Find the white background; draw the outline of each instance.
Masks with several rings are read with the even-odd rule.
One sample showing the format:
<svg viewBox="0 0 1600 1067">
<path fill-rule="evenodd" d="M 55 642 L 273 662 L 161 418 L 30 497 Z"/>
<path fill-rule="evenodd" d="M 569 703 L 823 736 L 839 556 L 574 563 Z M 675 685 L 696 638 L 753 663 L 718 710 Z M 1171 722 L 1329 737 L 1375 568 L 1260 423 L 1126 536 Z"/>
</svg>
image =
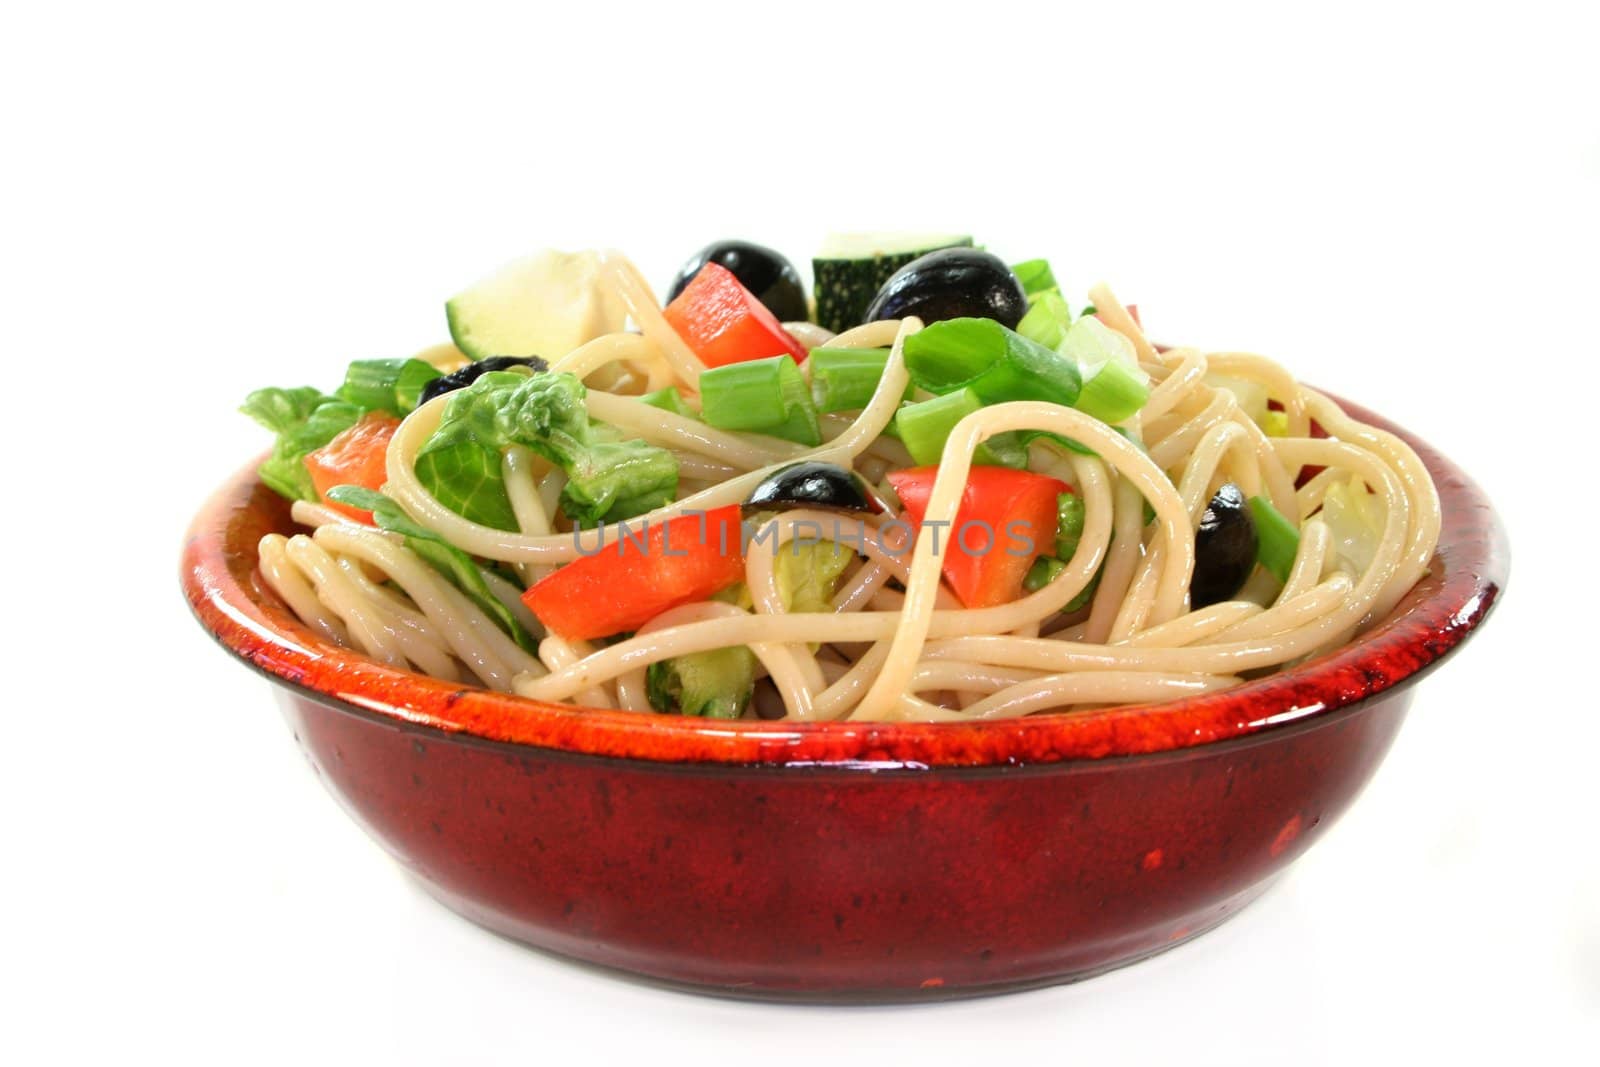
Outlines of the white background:
<svg viewBox="0 0 1600 1067">
<path fill-rule="evenodd" d="M 333 4 L 36 6 L 8 15 L 0 39 L 6 388 L 4 858 L 0 1058 L 12 1062 L 559 1062 L 627 1054 L 634 1063 L 867 1061 L 888 1054 L 986 1064 L 1031 1050 L 1070 1063 L 1591 1062 L 1600 1031 L 1600 887 L 1596 793 L 1594 408 L 1600 134 L 1588 4 L 1292 5 L 1098 8 L 980 4 L 653 5 L 641 14 L 613 4 L 348 10 Z M 335 382 L 347 359 L 405 354 L 445 336 L 442 299 L 501 261 L 543 245 L 627 248 L 659 284 L 701 243 L 732 235 L 773 243 L 803 264 L 827 229 L 964 229 L 1011 259 L 1048 254 L 1068 285 L 1109 279 L 1161 338 L 1268 352 L 1311 381 L 1371 403 L 1457 458 L 1496 498 L 1516 552 L 1509 597 L 1482 636 L 1428 682 L 1389 760 L 1351 813 L 1261 901 L 1229 926 L 1156 960 L 1075 986 L 973 1002 L 895 1009 L 786 1008 L 725 1002 L 647 988 L 532 953 L 483 933 L 428 901 L 323 795 L 272 707 L 267 685 L 208 644 L 176 592 L 180 535 L 207 492 L 267 442 L 233 407 L 255 385 Z"/>
</svg>

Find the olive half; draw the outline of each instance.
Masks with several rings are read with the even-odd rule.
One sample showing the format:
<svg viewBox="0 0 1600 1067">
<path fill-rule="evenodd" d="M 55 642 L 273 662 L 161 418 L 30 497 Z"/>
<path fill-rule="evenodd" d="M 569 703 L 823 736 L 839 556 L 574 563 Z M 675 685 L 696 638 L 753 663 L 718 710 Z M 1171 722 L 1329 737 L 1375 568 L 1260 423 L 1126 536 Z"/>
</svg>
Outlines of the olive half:
<svg viewBox="0 0 1600 1067">
<path fill-rule="evenodd" d="M 534 373 L 543 373 L 549 369 L 546 361 L 538 356 L 519 357 L 509 356 L 492 356 L 461 367 L 451 373 L 429 381 L 420 392 L 419 406 L 443 394 L 468 387 L 485 373 L 504 370 L 517 366 L 530 367 Z"/>
<path fill-rule="evenodd" d="M 796 269 L 784 256 L 770 248 L 750 242 L 735 240 L 723 240 L 707 245 L 687 261 L 679 271 L 669 290 L 668 301 L 676 298 L 708 262 L 714 262 L 727 269 L 781 322 L 806 321 L 809 316 L 803 285 Z"/>
<path fill-rule="evenodd" d="M 866 321 L 897 319 L 915 315 L 925 324 L 955 318 L 971 317 L 992 319 L 1011 329 L 1016 327 L 1028 308 L 1024 289 L 1009 267 L 993 254 L 973 248 L 951 248 L 932 252 L 911 262 L 892 275 L 874 297 L 866 312 Z"/>
<path fill-rule="evenodd" d="M 778 470 L 769 475 L 753 489 L 743 505 L 745 513 L 796 508 L 814 508 L 837 511 L 869 513 L 882 510 L 869 487 L 859 476 L 849 469 L 819 461 L 801 461 Z"/>
<path fill-rule="evenodd" d="M 1253 516 L 1238 485 L 1226 483 L 1219 488 L 1203 514 L 1196 535 L 1196 562 L 1190 590 L 1191 610 L 1228 600 L 1236 594 L 1249 576 L 1257 561 L 1258 538 Z"/>
</svg>

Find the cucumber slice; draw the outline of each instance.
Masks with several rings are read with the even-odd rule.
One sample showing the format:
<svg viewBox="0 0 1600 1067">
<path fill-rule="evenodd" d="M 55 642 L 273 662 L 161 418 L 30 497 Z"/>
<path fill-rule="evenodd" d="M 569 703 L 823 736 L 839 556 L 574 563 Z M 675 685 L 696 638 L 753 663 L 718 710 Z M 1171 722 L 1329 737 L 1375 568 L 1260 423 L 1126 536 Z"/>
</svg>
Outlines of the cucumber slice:
<svg viewBox="0 0 1600 1067">
<path fill-rule="evenodd" d="M 592 252 L 566 253 L 549 249 L 508 265 L 446 302 L 446 313 L 454 345 L 474 361 L 494 356 L 540 356 L 553 363 L 584 343 L 606 333 L 619 332 L 625 326 L 625 314 L 601 281 L 598 257 Z"/>
<path fill-rule="evenodd" d="M 840 332 L 861 323 L 868 306 L 881 287 L 895 271 L 923 255 L 944 248 L 973 246 L 973 239 L 967 235 L 873 233 L 829 235 L 813 262 L 816 321 L 829 330 Z"/>
</svg>

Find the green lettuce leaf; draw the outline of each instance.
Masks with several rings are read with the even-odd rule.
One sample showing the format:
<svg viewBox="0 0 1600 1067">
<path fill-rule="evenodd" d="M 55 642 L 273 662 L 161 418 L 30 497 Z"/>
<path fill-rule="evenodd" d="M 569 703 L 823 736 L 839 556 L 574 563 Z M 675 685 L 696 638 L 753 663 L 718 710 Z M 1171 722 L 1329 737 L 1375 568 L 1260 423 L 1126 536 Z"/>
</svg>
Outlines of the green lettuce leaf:
<svg viewBox="0 0 1600 1067">
<path fill-rule="evenodd" d="M 856 556 L 852 550 L 836 542 L 824 540 L 813 541 L 796 538 L 787 543 L 778 553 L 775 560 L 775 574 L 785 611 L 795 613 L 832 612 L 832 598 L 839 577 Z"/>
<path fill-rule="evenodd" d="M 307 397 L 303 390 L 259 390 L 248 398 L 244 410 L 267 426 L 269 418 L 278 424 L 278 437 L 271 454 L 257 469 L 264 484 L 287 499 L 315 502 L 320 499 L 304 463 L 305 456 L 329 443 L 333 438 L 356 423 L 366 411 L 362 407 L 333 398 L 321 397 L 314 406 L 304 410 Z M 270 393 L 280 394 L 274 397 L 262 397 Z"/>
<path fill-rule="evenodd" d="M 586 526 L 637 516 L 671 501 L 677 494 L 678 463 L 669 451 L 641 441 L 620 440 L 616 431 L 590 421 L 584 403 L 585 387 L 574 375 L 545 373 L 533 376 L 492 371 L 452 396 L 435 433 L 418 452 L 417 474 L 440 501 L 474 521 L 504 529 L 517 528 L 500 476 L 499 453 L 507 446 L 518 443 L 563 469 L 569 479 L 562 495 L 562 510 L 579 525 Z"/>
<path fill-rule="evenodd" d="M 587 528 L 601 523 L 635 517 L 670 503 L 676 496 L 678 468 L 676 458 L 668 451 L 641 441 L 597 442 L 575 458 L 561 497 L 561 506 L 565 514 L 581 527 Z"/>
<path fill-rule="evenodd" d="M 331 399 L 312 386 L 291 389 L 275 388 L 258 389 L 249 394 L 239 410 L 248 415 L 275 434 L 281 434 L 302 423 L 318 405 Z"/>
<path fill-rule="evenodd" d="M 440 503 L 473 522 L 511 532 L 519 529 L 504 483 L 500 451 L 487 448 L 467 436 L 457 435 L 418 455 L 414 468 L 419 481 Z M 433 445 L 440 440 L 437 436 L 429 442 Z"/>
</svg>

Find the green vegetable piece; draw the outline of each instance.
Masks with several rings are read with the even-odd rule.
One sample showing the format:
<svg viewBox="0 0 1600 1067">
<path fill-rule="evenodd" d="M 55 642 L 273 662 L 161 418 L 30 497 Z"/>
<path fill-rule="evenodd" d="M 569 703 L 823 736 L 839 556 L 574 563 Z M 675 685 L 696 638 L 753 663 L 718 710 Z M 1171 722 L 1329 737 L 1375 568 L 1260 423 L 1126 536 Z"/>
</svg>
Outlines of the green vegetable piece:
<svg viewBox="0 0 1600 1067">
<path fill-rule="evenodd" d="M 1084 375 L 1082 390 L 1075 406 L 1083 412 L 1110 424 L 1119 423 L 1129 418 L 1143 406 L 1149 397 L 1149 389 L 1140 373 L 1119 360 L 1108 360 L 1093 373 Z"/>
<path fill-rule="evenodd" d="M 1121 423 L 1142 407 L 1148 398 L 1147 375 L 1138 367 L 1128 341 L 1095 318 L 1082 318 L 1067 329 L 1058 347 L 1060 353 L 1074 362 L 1081 376 L 1082 388 L 1074 406 L 1107 423 Z"/>
<path fill-rule="evenodd" d="M 754 692 L 756 657 L 746 646 L 738 646 L 687 654 L 651 664 L 646 671 L 647 699 L 657 712 L 695 717 L 737 720 L 748 706 Z"/>
<path fill-rule="evenodd" d="M 697 414 L 685 403 L 677 388 L 669 386 L 640 397 L 639 402 L 689 418 L 698 418 Z"/>
<path fill-rule="evenodd" d="M 381 493 L 362 487 L 345 485 L 332 488 L 327 496 L 332 501 L 372 512 L 378 528 L 402 534 L 406 546 L 447 578 L 520 646 L 531 653 L 537 654 L 537 642 L 508 609 L 491 591 L 480 568 L 471 557 L 410 517 L 395 501 Z"/>
<path fill-rule="evenodd" d="M 838 578 L 856 556 L 852 550 L 836 542 L 820 539 L 820 533 L 817 539 L 794 538 L 782 547 L 775 559 L 775 574 L 785 611 L 795 613 L 820 613 L 833 611 L 832 600 Z"/>
<path fill-rule="evenodd" d="M 504 529 L 516 529 L 515 518 L 504 492 L 499 453 L 511 444 L 519 444 L 562 468 L 569 478 L 561 498 L 564 512 L 582 526 L 640 515 L 676 497 L 678 464 L 670 452 L 641 441 L 620 440 L 614 430 L 591 423 L 584 405 L 585 387 L 574 375 L 562 373 L 531 375 L 488 371 L 467 388 L 452 393 L 437 430 L 418 452 L 417 475 L 441 502 L 474 521 Z"/>
<path fill-rule="evenodd" d="M 326 396 L 309 387 L 289 390 L 269 388 L 252 392 L 239 409 L 279 435 L 270 455 L 257 469 L 263 484 L 287 499 L 316 502 L 319 498 L 304 462 L 306 455 L 326 445 L 336 436 L 356 423 L 365 412 L 360 406 Z"/>
<path fill-rule="evenodd" d="M 906 338 L 903 351 L 914 384 L 939 396 L 968 386 L 986 403 L 1026 400 L 1042 400 L 1070 406 L 1079 398 L 1080 375 L 1074 362 L 988 318 L 961 318 L 939 321 Z"/>
<path fill-rule="evenodd" d="M 1032 259 L 1012 266 L 1012 271 L 1022 285 L 1024 292 L 1030 296 L 1041 291 L 1056 289 L 1058 284 L 1046 259 Z"/>
<path fill-rule="evenodd" d="M 1062 614 L 1070 614 L 1081 610 L 1091 602 L 1097 590 L 1104 568 L 1096 571 L 1086 586 L 1062 608 Z"/>
<path fill-rule="evenodd" d="M 1297 528 L 1263 496 L 1250 497 L 1248 504 L 1257 532 L 1257 560 L 1282 584 L 1287 581 L 1298 553 L 1300 535 Z"/>
<path fill-rule="evenodd" d="M 1071 493 L 1063 493 L 1058 496 L 1058 525 L 1056 535 L 1056 555 L 1061 561 L 1069 562 L 1073 557 L 1080 542 L 1086 518 L 1086 507 L 1081 497 Z"/>
<path fill-rule="evenodd" d="M 1289 430 L 1286 411 L 1270 410 L 1265 411 L 1260 421 L 1261 427 L 1266 436 L 1280 438 L 1289 436 Z"/>
<path fill-rule="evenodd" d="M 821 443 L 820 427 L 809 387 L 791 356 L 780 356 L 729 364 L 707 370 L 700 377 L 702 416 L 707 424 L 720 429 L 756 432 L 812 446 Z"/>
<path fill-rule="evenodd" d="M 1066 564 L 1060 560 L 1052 557 L 1039 557 L 1033 563 L 1023 580 L 1023 589 L 1029 593 L 1036 592 L 1050 584 L 1066 570 Z"/>
<path fill-rule="evenodd" d="M 316 388 L 307 386 L 293 389 L 271 388 L 258 389 L 248 395 L 240 410 L 275 434 L 285 433 L 305 421 L 316 407 L 334 398 L 327 397 Z"/>
<path fill-rule="evenodd" d="M 352 362 L 347 369 L 345 381 L 337 393 L 339 398 L 371 410 L 382 410 L 401 417 L 415 409 L 424 386 L 430 381 L 441 376 L 439 371 L 420 359 L 379 359 Z"/>
<path fill-rule="evenodd" d="M 1052 289 L 1037 293 L 1030 297 L 1030 306 L 1017 328 L 1017 332 L 1026 338 L 1053 349 L 1060 345 L 1072 321 L 1070 307 L 1058 291 Z"/>
<path fill-rule="evenodd" d="M 455 436 L 419 453 L 414 468 L 419 481 L 442 505 L 473 522 L 505 531 L 516 531 L 519 527 L 504 485 L 501 453 L 487 448 L 467 436 Z M 429 441 L 439 440 L 437 435 Z"/>
<path fill-rule="evenodd" d="M 583 528 L 645 514 L 671 502 L 676 498 L 678 471 L 677 461 L 670 451 L 636 440 L 597 443 L 576 457 L 568 470 L 569 479 L 561 494 L 560 503 L 565 514 Z"/>
<path fill-rule="evenodd" d="M 909 404 L 899 409 L 893 424 L 917 465 L 937 464 L 950 434 L 959 421 L 983 408 L 983 404 L 971 387 L 923 401 Z M 1015 433 L 997 434 L 978 445 L 973 458 L 976 464 L 1025 468 L 1027 460 L 1026 449 Z"/>
<path fill-rule="evenodd" d="M 877 389 L 889 357 L 889 349 L 840 349 L 823 347 L 811 350 L 807 361 L 810 372 L 812 397 L 818 412 L 859 410 L 867 406 Z M 905 395 L 908 399 L 912 391 L 908 384 Z"/>
<path fill-rule="evenodd" d="M 1054 557 L 1041 557 L 1034 562 L 1024 579 L 1024 589 L 1029 592 L 1035 592 L 1052 582 L 1063 573 L 1075 554 L 1081 540 L 1086 514 L 1083 498 L 1071 493 L 1058 494 L 1058 523 Z M 1063 607 L 1063 613 L 1071 613 L 1079 610 L 1091 600 L 1098 585 L 1100 575 L 1098 570 L 1085 588 Z"/>
</svg>

